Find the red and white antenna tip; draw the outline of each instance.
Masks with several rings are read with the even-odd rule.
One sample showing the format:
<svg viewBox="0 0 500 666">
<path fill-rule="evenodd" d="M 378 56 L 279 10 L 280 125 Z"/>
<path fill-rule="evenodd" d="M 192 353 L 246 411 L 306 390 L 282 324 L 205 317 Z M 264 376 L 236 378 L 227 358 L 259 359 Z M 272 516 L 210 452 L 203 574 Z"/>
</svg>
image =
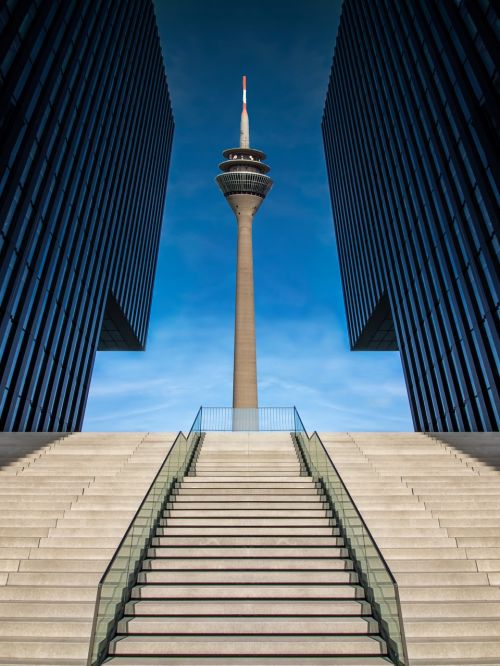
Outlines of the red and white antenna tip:
<svg viewBox="0 0 500 666">
<path fill-rule="evenodd" d="M 243 99 L 243 104 L 245 108 L 246 106 L 246 101 L 247 103 L 246 94 L 246 77 L 244 74 L 242 77 Z"/>
</svg>

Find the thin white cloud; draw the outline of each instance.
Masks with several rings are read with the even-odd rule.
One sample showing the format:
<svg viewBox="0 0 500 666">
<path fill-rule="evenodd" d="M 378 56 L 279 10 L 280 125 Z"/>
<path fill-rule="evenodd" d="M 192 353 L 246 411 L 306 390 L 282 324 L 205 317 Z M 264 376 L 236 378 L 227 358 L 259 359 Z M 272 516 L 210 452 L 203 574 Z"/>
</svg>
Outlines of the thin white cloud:
<svg viewBox="0 0 500 666">
<path fill-rule="evenodd" d="M 340 325 L 322 312 L 306 321 L 290 319 L 274 319 L 272 324 L 260 323 L 257 328 L 260 401 L 262 406 L 296 405 L 309 430 L 411 430 L 412 426 L 398 353 L 353 353 L 349 351 Z M 223 319 L 207 316 L 197 318 L 195 313 L 186 313 L 166 320 L 152 332 L 147 352 L 143 354 L 126 353 L 118 364 L 116 354 L 98 354 L 84 426 L 85 430 L 176 430 L 188 427 L 200 404 L 215 406 L 228 406 L 231 402 L 233 323 L 229 317 Z"/>
</svg>

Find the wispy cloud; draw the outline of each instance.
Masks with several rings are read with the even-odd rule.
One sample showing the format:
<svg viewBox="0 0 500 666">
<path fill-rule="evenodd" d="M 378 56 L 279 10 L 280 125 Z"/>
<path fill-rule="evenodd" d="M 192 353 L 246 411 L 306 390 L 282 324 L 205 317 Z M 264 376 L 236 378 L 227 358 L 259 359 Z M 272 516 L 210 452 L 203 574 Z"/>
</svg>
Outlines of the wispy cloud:
<svg viewBox="0 0 500 666">
<path fill-rule="evenodd" d="M 310 429 L 327 430 L 412 430 L 407 400 L 398 355 L 393 353 L 349 353 L 340 325 L 322 312 L 307 321 L 287 319 L 275 320 L 269 325 L 262 323 L 258 328 L 258 364 L 261 406 L 296 405 Z M 88 430 L 174 430 L 188 427 L 200 404 L 228 406 L 231 400 L 232 366 L 232 320 L 205 316 L 198 318 L 185 314 L 165 321 L 152 332 L 147 354 L 124 354 L 123 362 L 116 364 L 116 354 L 98 354 L 84 428 Z"/>
</svg>

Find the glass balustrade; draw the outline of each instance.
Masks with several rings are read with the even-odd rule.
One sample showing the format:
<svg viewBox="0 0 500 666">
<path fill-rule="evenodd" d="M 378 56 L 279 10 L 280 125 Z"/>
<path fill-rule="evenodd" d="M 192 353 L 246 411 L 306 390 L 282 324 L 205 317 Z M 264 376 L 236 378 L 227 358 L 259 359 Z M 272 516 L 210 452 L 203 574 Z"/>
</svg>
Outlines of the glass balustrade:
<svg viewBox="0 0 500 666">
<path fill-rule="evenodd" d="M 135 583 L 137 575 L 167 501 L 176 483 L 184 477 L 192 460 L 201 437 L 201 408 L 187 437 L 180 431 L 129 526 L 112 559 L 99 583 L 87 666 L 97 666 L 106 658 L 109 642 L 115 633 L 117 621 L 122 614 L 125 604 L 129 600 L 131 589 Z"/>
<path fill-rule="evenodd" d="M 387 643 L 390 657 L 397 666 L 404 666 L 408 663 L 398 588 L 397 583 L 336 468 L 319 436 L 315 431 L 310 437 L 305 430 L 297 410 L 295 410 L 295 436 L 309 473 L 326 496 L 356 568 L 361 583 L 365 589 L 367 599 L 371 604 L 374 615 L 379 622 L 381 634 Z"/>
</svg>

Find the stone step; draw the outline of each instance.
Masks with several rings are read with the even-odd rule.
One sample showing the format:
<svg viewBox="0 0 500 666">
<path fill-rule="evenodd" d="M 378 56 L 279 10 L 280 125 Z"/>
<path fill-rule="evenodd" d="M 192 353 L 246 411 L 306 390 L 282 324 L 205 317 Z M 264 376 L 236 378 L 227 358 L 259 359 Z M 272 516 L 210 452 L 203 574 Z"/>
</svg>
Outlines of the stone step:
<svg viewBox="0 0 500 666">
<path fill-rule="evenodd" d="M 170 543 L 166 544 L 168 540 L 162 538 L 153 540 L 153 546 L 148 551 L 148 557 L 161 559 L 184 558 L 258 558 L 342 558 L 347 557 L 347 549 L 342 546 L 342 542 L 327 546 L 323 545 L 311 546 L 307 543 L 299 547 L 285 544 L 277 546 L 259 545 L 247 546 L 243 545 L 216 545 L 190 546 L 174 546 Z M 333 542 L 337 540 L 332 537 Z M 154 543 L 160 541 L 162 543 Z"/>
<path fill-rule="evenodd" d="M 82 517 L 80 513 L 75 516 L 71 512 L 55 521 L 53 526 L 66 528 L 95 527 L 98 531 L 107 533 L 107 528 L 117 529 L 123 526 L 123 533 L 130 523 L 132 516 L 129 512 L 125 517 L 117 517 L 115 513 L 109 514 L 105 516 L 96 518 L 92 517 Z"/>
<path fill-rule="evenodd" d="M 440 587 L 436 585 L 427 587 L 400 587 L 399 592 L 401 600 L 405 602 L 405 607 L 410 602 L 452 602 L 457 601 L 462 602 L 491 601 L 500 602 L 500 588 L 496 588 L 488 585 L 476 586 L 456 586 Z M 463 605 L 467 608 L 467 604 Z"/>
<path fill-rule="evenodd" d="M 13 487 L 6 487 L 2 485 L 0 488 L 0 498 L 2 502 L 18 500 L 35 502 L 40 500 L 45 501 L 49 498 L 56 497 L 58 502 L 69 501 L 73 501 L 82 494 L 83 489 L 79 488 L 77 492 L 74 488 L 67 489 L 56 487 L 44 488 L 38 487 L 33 487 L 22 489 L 17 486 Z"/>
<path fill-rule="evenodd" d="M 0 643 L 2 638 L 11 637 L 24 637 L 28 639 L 65 637 L 74 638 L 87 638 L 90 634 L 92 623 L 92 617 L 85 620 L 63 619 L 59 618 L 55 620 L 46 618 L 33 620 L 23 618 L 18 620 L 4 619 L 0 622 Z"/>
<path fill-rule="evenodd" d="M 60 572 L 56 573 L 38 572 L 16 572 L 8 574 L 8 585 L 14 585 L 41 586 L 46 585 L 51 587 L 58 586 L 82 586 L 91 587 L 95 590 L 101 576 L 101 573 L 64 573 Z"/>
<path fill-rule="evenodd" d="M 458 547 L 471 548 L 485 548 L 496 549 L 500 548 L 500 536 L 496 537 L 482 537 L 469 536 L 465 537 L 460 537 L 456 539 Z"/>
<path fill-rule="evenodd" d="M 447 621 L 456 618 L 462 618 L 466 621 L 476 619 L 497 618 L 500 622 L 500 593 L 497 601 L 468 601 L 468 603 L 460 603 L 448 601 L 433 601 L 405 603 L 404 610 L 405 621 L 409 619 L 425 619 L 423 620 L 439 619 Z"/>
<path fill-rule="evenodd" d="M 182 481 L 181 488 L 191 488 L 208 489 L 217 488 L 264 489 L 268 488 L 283 489 L 295 488 L 296 489 L 307 488 L 305 489 L 315 488 L 315 484 L 310 477 L 295 477 L 287 479 L 268 479 L 264 480 L 261 476 L 254 479 L 241 479 L 237 477 L 232 479 L 224 478 L 220 479 L 201 477 L 185 477 Z"/>
<path fill-rule="evenodd" d="M 38 546 L 41 539 L 40 537 L 30 537 L 16 536 L 14 537 L 0 537 L 0 553 L 6 554 L 10 549 L 23 548 L 35 548 Z"/>
<path fill-rule="evenodd" d="M 221 534 L 208 536 L 172 536 L 168 534 L 164 543 L 171 547 L 204 547 L 229 546 L 246 548 L 264 546 L 288 547 L 295 546 L 314 547 L 337 546 L 338 542 L 337 538 L 333 536 L 319 536 L 315 537 L 308 534 L 302 536 L 293 534 L 275 535 L 271 535 L 243 536 L 243 531 L 240 535 L 233 536 Z M 158 533 L 162 536 L 167 530 L 164 528 L 160 528 Z"/>
<path fill-rule="evenodd" d="M 276 571 L 299 570 L 306 571 L 319 570 L 323 571 L 330 570 L 345 570 L 353 568 L 352 561 L 347 559 L 330 557 L 306 558 L 295 557 L 285 558 L 261 558 L 251 557 L 219 558 L 215 557 L 173 558 L 156 558 L 143 561 L 143 572 L 152 569 L 160 571 L 190 570 L 205 571 L 213 570 L 220 571 L 232 571 L 251 570 Z"/>
<path fill-rule="evenodd" d="M 420 537 L 424 537 L 428 538 L 435 537 L 451 537 L 456 535 L 450 533 L 449 529 L 442 527 L 414 527 L 409 525 L 406 527 L 397 527 L 389 526 L 385 527 L 378 525 L 372 526 L 373 536 L 377 539 L 384 537 L 396 538 L 403 537 L 411 538 Z"/>
<path fill-rule="evenodd" d="M 216 474 L 209 471 L 201 471 L 197 473 L 195 478 L 200 482 L 205 479 L 213 483 L 218 483 L 224 481 L 236 482 L 240 481 L 253 482 L 251 481 L 260 482 L 266 480 L 270 482 L 289 482 L 291 483 L 300 482 L 302 479 L 299 474 L 291 474 L 285 471 L 281 473 L 272 470 L 266 471 L 262 471 L 257 474 L 254 470 L 242 471 L 236 472 L 228 471 L 226 472 L 220 471 Z"/>
<path fill-rule="evenodd" d="M 99 559 L 32 559 L 22 560 L 19 565 L 18 571 L 23 572 L 67 572 L 83 573 L 92 572 L 103 573 L 111 557 L 107 558 Z"/>
<path fill-rule="evenodd" d="M 172 500 L 176 506 L 187 505 L 191 508 L 205 507 L 216 508 L 227 505 L 239 507 L 262 505 L 268 505 L 272 507 L 281 508 L 277 505 L 284 505 L 285 507 L 315 504 L 322 505 L 322 501 L 317 493 L 306 495 L 273 495 L 261 494 L 253 496 L 250 499 L 246 494 L 236 495 L 227 495 L 219 496 L 206 493 L 202 495 L 182 494 L 176 495 Z"/>
<path fill-rule="evenodd" d="M 221 463 L 214 465 L 203 465 L 197 464 L 194 473 L 196 478 L 238 476 L 245 477 L 249 476 L 256 477 L 260 477 L 265 480 L 268 477 L 291 477 L 300 478 L 302 469 L 298 463 L 287 465 L 281 465 L 274 463 L 267 463 L 259 465 L 255 465 L 248 463 L 241 463 L 233 464 Z"/>
<path fill-rule="evenodd" d="M 459 500 L 453 499 L 454 500 L 435 502 L 425 502 L 425 507 L 431 511 L 447 514 L 449 512 L 460 512 L 472 514 L 480 513 L 485 516 L 485 512 L 492 511 L 497 511 L 499 507 L 499 501 L 482 501 L 474 499 L 474 501 Z"/>
<path fill-rule="evenodd" d="M 225 517 L 229 518 L 234 517 L 240 518 L 257 517 L 255 518 L 276 517 L 288 518 L 291 516 L 297 518 L 323 518 L 325 515 L 325 510 L 321 508 L 315 509 L 297 509 L 293 508 L 283 509 L 268 509 L 262 508 L 256 509 L 248 508 L 204 509 L 200 507 L 199 509 L 181 509 L 176 507 L 165 514 L 165 517 L 178 518 L 214 518 Z"/>
<path fill-rule="evenodd" d="M 31 511 L 29 516 L 24 515 L 21 517 L 17 516 L 11 517 L 6 517 L 4 514 L 0 515 L 0 528 L 6 527 L 7 528 L 21 528 L 28 527 L 26 528 L 39 527 L 52 527 L 56 525 L 57 521 L 57 516 L 52 518 L 47 518 L 45 515 L 43 516 L 34 517 Z"/>
<path fill-rule="evenodd" d="M 308 599 L 364 599 L 364 590 L 361 586 L 340 584 L 336 585 L 274 585 L 270 586 L 262 585 L 157 585 L 136 585 L 132 590 L 133 599 L 249 599 L 293 599 L 302 601 Z M 127 614 L 131 614 L 131 610 L 127 609 Z"/>
<path fill-rule="evenodd" d="M 390 560 L 408 560 L 415 561 L 417 558 L 421 560 L 432 560 L 436 559 L 451 560 L 465 560 L 468 556 L 468 550 L 464 548 L 448 548 L 436 546 L 435 548 L 383 548 L 384 556 Z"/>
<path fill-rule="evenodd" d="M 500 652 L 500 640 L 496 637 L 479 637 L 475 641 L 467 637 L 461 639 L 456 637 L 451 640 L 431 638 L 409 638 L 407 644 L 411 665 L 443 663 L 452 666 L 463 664 L 472 664 L 476 666 L 489 663 L 493 666 L 497 663 Z M 489 662 L 481 660 L 494 660 Z"/>
<path fill-rule="evenodd" d="M 386 645 L 379 637 L 360 636 L 341 636 L 329 637 L 307 636 L 295 638 L 288 637 L 284 640 L 278 637 L 266 637 L 252 636 L 251 640 L 243 636 L 231 636 L 231 641 L 204 636 L 190 636 L 188 640 L 181 636 L 173 636 L 150 635 L 119 637 L 112 640 L 109 651 L 111 655 L 194 655 L 198 657 L 214 655 L 218 657 L 247 655 L 252 657 L 259 656 L 292 655 L 320 656 L 355 655 L 386 655 Z"/>
<path fill-rule="evenodd" d="M 244 516 L 234 517 L 217 516 L 213 517 L 184 517 L 170 516 L 167 518 L 160 519 L 160 526 L 214 526 L 219 527 L 228 526 L 243 527 L 241 526 L 256 527 L 264 526 L 273 527 L 298 526 L 303 527 L 336 525 L 333 519 L 325 517 L 295 517 L 295 518 L 276 516 L 264 517 Z"/>
<path fill-rule="evenodd" d="M 9 510 L 23 510 L 27 512 L 33 510 L 37 511 L 48 510 L 53 511 L 57 510 L 62 511 L 69 508 L 71 505 L 79 496 L 76 495 L 68 499 L 58 497 L 54 498 L 43 496 L 36 499 L 27 499 L 26 497 L 4 496 L 0 496 L 0 511 L 3 512 Z"/>
<path fill-rule="evenodd" d="M 500 559 L 484 559 L 480 560 L 477 560 L 476 563 L 479 571 L 482 571 L 495 573 L 500 572 Z"/>
<path fill-rule="evenodd" d="M 66 551 L 77 548 L 80 549 L 92 550 L 115 549 L 118 544 L 117 538 L 104 536 L 98 537 L 82 537 L 84 536 L 68 537 L 51 536 L 39 539 L 39 549 L 62 550 Z"/>
<path fill-rule="evenodd" d="M 216 544 L 212 543 L 206 544 L 202 547 L 187 545 L 173 545 L 170 537 L 153 537 L 151 550 L 155 551 L 150 557 L 345 557 L 344 540 L 340 537 L 330 537 L 330 544 L 325 544 L 320 542 L 313 545 L 307 543 L 299 539 L 300 551 L 297 546 L 283 543 L 272 547 L 267 544 L 242 544 L 240 538 L 236 544 Z"/>
<path fill-rule="evenodd" d="M 87 620 L 93 618 L 95 605 L 92 600 L 86 603 L 82 602 L 76 603 L 62 601 L 58 598 L 56 603 L 39 603 L 31 601 L 12 601 L 9 603 L 0 600 L 0 620 L 8 619 L 23 618 L 23 619 L 34 618 L 83 619 Z"/>
<path fill-rule="evenodd" d="M 298 511 L 323 511 L 323 505 L 317 495 L 315 498 L 305 501 L 294 499 L 288 501 L 284 500 L 269 500 L 264 498 L 250 501 L 244 499 L 233 501 L 229 499 L 222 501 L 213 500 L 208 498 L 202 501 L 188 501 L 176 499 L 170 503 L 170 512 L 174 515 L 179 511 L 194 511 L 199 512 L 202 516 L 207 511 L 221 510 L 230 511 L 245 511 L 249 510 L 256 511 L 283 511 L 294 514 Z"/>
<path fill-rule="evenodd" d="M 462 572 L 410 572 L 398 573 L 397 578 L 398 585 L 401 587 L 429 587 L 460 586 L 472 586 L 476 587 L 490 584 L 487 574 L 479 572 L 474 573 Z"/>
<path fill-rule="evenodd" d="M 248 570 L 240 571 L 214 570 L 198 571 L 193 569 L 184 571 L 143 571 L 138 573 L 138 583 L 147 584 L 191 584 L 200 583 L 216 584 L 220 583 L 241 585 L 250 584 L 324 584 L 335 584 L 358 583 L 358 576 L 354 571 L 344 570 L 316 570 L 310 571 L 294 570 Z M 475 578 L 471 585 L 476 585 L 480 582 L 488 584 L 486 574 L 472 574 Z M 94 579 L 90 579 L 91 574 L 81 574 L 79 583 L 84 584 L 85 576 L 91 586 Z M 33 574 L 9 574 L 9 578 L 13 576 L 33 576 Z M 46 584 L 55 584 L 56 576 L 50 579 Z M 24 583 L 13 580 L 12 584 L 22 584 Z M 36 581 L 34 579 L 24 584 L 32 584 Z"/>
<path fill-rule="evenodd" d="M 188 635 L 192 634 L 211 635 L 223 634 L 227 636 L 229 641 L 232 634 L 257 635 L 285 635 L 289 634 L 297 636 L 302 634 L 343 635 L 372 634 L 378 632 L 378 624 L 372 617 L 342 617 L 330 616 L 312 617 L 307 614 L 300 616 L 282 618 L 278 617 L 255 617 L 231 618 L 226 616 L 212 617 L 201 616 L 197 617 L 176 617 L 146 616 L 126 617 L 118 622 L 117 634 L 135 634 Z M 161 616 L 161 604 L 155 604 L 159 608 Z"/>
<path fill-rule="evenodd" d="M 51 639 L 42 637 L 30 638 L 26 636 L 0 638 L 0 653 L 5 666 L 27 666 L 43 664 L 50 666 L 82 666 L 86 663 L 89 640 L 88 636 L 80 639 L 69 637 L 60 636 Z M 39 660 L 46 660 L 45 662 Z"/>
<path fill-rule="evenodd" d="M 82 587 L 60 586 L 56 585 L 52 586 L 39 586 L 34 583 L 31 587 L 11 585 L 0 586 L 0 602 L 7 601 L 18 601 L 41 602 L 54 601 L 58 603 L 70 602 L 90 602 L 94 605 L 96 594 L 95 588 L 91 587 Z"/>
<path fill-rule="evenodd" d="M 220 666 L 224 665 L 233 666 L 318 666 L 318 657 L 301 656 L 297 657 L 290 656 L 284 657 L 275 655 L 271 657 L 260 656 L 256 657 L 234 657 L 228 656 L 222 657 L 161 657 L 157 656 L 149 657 L 112 656 L 107 658 L 103 663 L 107 666 L 196 666 Z M 332 657 L 322 656 L 320 664 L 324 666 L 388 666 L 390 663 L 386 657 L 367 656 L 350 656 Z M 59 666 L 54 662 L 46 666 Z M 60 666 L 70 666 L 68 661 Z M 75 666 L 86 666 L 79 664 Z"/>
<path fill-rule="evenodd" d="M 500 516 L 493 515 L 491 512 L 487 515 L 477 516 L 475 513 L 473 516 L 468 511 L 466 514 L 461 516 L 444 516 L 439 512 L 439 525 L 443 527 L 459 527 L 463 528 L 468 527 L 472 528 L 481 527 L 489 527 L 500 528 Z"/>
<path fill-rule="evenodd" d="M 62 527 L 59 526 L 45 529 L 47 533 L 40 536 L 63 538 L 70 537 L 76 538 L 86 537 L 95 538 L 102 533 L 102 529 L 98 526 Z M 124 534 L 126 530 L 125 528 L 106 526 L 106 535 L 108 538 L 112 537 L 116 539 L 117 545 Z"/>
<path fill-rule="evenodd" d="M 449 527 L 445 528 L 449 536 L 456 537 L 500 537 L 500 526 L 498 527 Z"/>
<path fill-rule="evenodd" d="M 176 498 L 180 498 L 186 496 L 192 497 L 207 496 L 233 496 L 238 497 L 243 496 L 248 497 L 252 496 L 263 497 L 270 497 L 274 495 L 292 497 L 299 496 L 308 497 L 312 496 L 317 498 L 318 490 L 312 486 L 295 488 L 296 487 L 284 488 L 279 487 L 255 488 L 240 488 L 239 486 L 206 488 L 204 487 L 185 487 L 182 485 L 177 492 Z"/>
<path fill-rule="evenodd" d="M 319 526 L 313 527 L 291 526 L 258 526 L 250 527 L 216 526 L 207 527 L 197 526 L 170 526 L 168 527 L 158 527 L 156 533 L 159 536 L 166 536 L 171 540 L 181 536 L 183 539 L 198 538 L 203 539 L 209 537 L 239 537 L 243 539 L 246 537 L 262 537 L 267 536 L 273 538 L 310 538 L 314 539 L 316 537 L 324 539 L 340 533 L 338 528 L 328 526 L 324 527 Z"/>
<path fill-rule="evenodd" d="M 81 560 L 84 558 L 89 561 L 92 560 L 101 560 L 105 559 L 109 560 L 114 554 L 115 548 L 94 548 L 72 547 L 64 548 L 62 542 L 60 548 L 43 548 L 31 549 L 30 554 L 30 559 L 35 560 L 41 559 L 48 560 Z"/>
<path fill-rule="evenodd" d="M 410 573 L 434 573 L 441 572 L 445 573 L 460 572 L 468 572 L 470 573 L 477 572 L 477 567 L 474 560 L 458 559 L 431 559 L 423 560 L 415 559 L 411 560 L 407 559 L 400 560 L 391 558 L 389 555 L 387 561 L 393 573 Z"/>
<path fill-rule="evenodd" d="M 400 548 L 408 548 L 415 549 L 418 554 L 425 549 L 432 549 L 437 548 L 441 549 L 456 548 L 457 544 L 457 540 L 455 538 L 445 537 L 434 537 L 430 538 L 409 536 L 410 537 L 378 537 L 377 542 L 378 546 L 383 549 Z M 458 543 L 459 547 L 462 544 Z"/>
<path fill-rule="evenodd" d="M 263 471 L 300 470 L 300 465 L 297 460 L 291 459 L 287 461 L 279 460 L 254 459 L 252 456 L 237 459 L 211 460 L 200 456 L 197 461 L 195 467 L 197 473 L 201 470 L 210 470 L 217 474 L 221 471 L 232 471 L 235 469 L 250 470 L 256 473 Z"/>
</svg>

